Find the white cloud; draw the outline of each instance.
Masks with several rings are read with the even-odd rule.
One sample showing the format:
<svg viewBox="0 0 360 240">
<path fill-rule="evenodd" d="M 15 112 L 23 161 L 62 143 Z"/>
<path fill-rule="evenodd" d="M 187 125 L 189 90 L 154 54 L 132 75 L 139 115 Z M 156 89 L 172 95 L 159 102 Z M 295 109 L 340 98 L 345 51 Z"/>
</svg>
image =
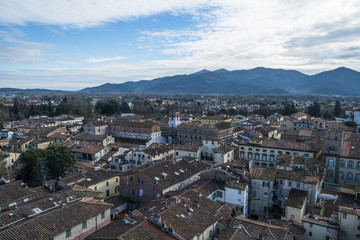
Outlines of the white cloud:
<svg viewBox="0 0 360 240">
<path fill-rule="evenodd" d="M 198 25 L 194 27 L 185 26 L 180 29 L 169 29 L 162 31 L 143 30 L 139 39 L 140 47 L 167 54 L 171 60 L 155 59 L 129 64 L 108 61 L 121 60 L 123 56 L 94 58 L 87 59 L 87 62 L 99 63 L 104 61 L 104 65 L 85 68 L 76 65 L 71 68 L 15 72 L 3 71 L 0 75 L 4 76 L 2 84 L 9 83 L 18 77 L 25 85 L 27 79 L 40 79 L 39 85 L 60 79 L 68 89 L 77 89 L 109 82 L 118 83 L 193 72 L 206 68 L 210 70 L 225 68 L 231 70 L 253 68 L 259 66 L 290 69 L 295 69 L 311 74 L 341 66 L 360 70 L 360 41 L 358 33 L 360 29 L 360 2 L 356 0 L 341 1 L 335 0 L 300 1 L 288 0 L 258 0 L 254 1 L 242 0 L 185 1 L 181 0 L 170 1 L 166 0 L 136 1 L 48 1 L 26 0 L 17 2 L 4 0 L 0 6 L 0 24 L 26 24 L 30 22 L 79 28 L 91 27 L 108 22 L 122 20 L 129 21 L 133 18 L 152 15 L 164 12 L 176 14 L 189 13 Z M 37 56 L 33 51 L 32 56 Z M 37 57 L 41 60 L 41 54 Z"/>
<path fill-rule="evenodd" d="M 22 31 L 16 30 L 10 31 L 12 32 L 6 31 L 0 31 L 0 37 L 1 41 L 0 50 L 0 63 L 23 63 L 42 62 L 46 61 L 50 56 L 54 56 L 54 54 L 47 54 L 43 51 L 52 47 L 50 44 L 37 42 L 25 41 L 17 38 L 23 35 Z"/>
<path fill-rule="evenodd" d="M 133 18 L 142 17 L 165 12 L 192 11 L 206 2 L 205 0 L 194 0 L 190 1 L 176 0 L 153 0 L 149 1 L 145 0 L 100 0 L 55 0 L 51 1 L 45 0 L 24 0 L 20 1 L 6 0 L 2 0 L 0 6 L 0 24 L 7 25 L 16 24 L 23 25 L 31 22 L 45 24 L 66 26 L 78 28 L 82 28 L 95 26 L 110 22 L 114 22 L 120 20 L 129 20 Z"/>
<path fill-rule="evenodd" d="M 291 1 L 279 0 L 269 1 L 265 0 L 249 1 L 244 0 L 228 1 L 220 1 L 212 1 L 212 5 L 219 6 L 211 11 L 208 19 L 202 19 L 197 28 L 193 29 L 176 30 L 172 29 L 155 32 L 144 31 L 143 33 L 149 47 L 153 49 L 160 45 L 164 48 L 163 52 L 170 55 L 185 56 L 192 56 L 195 60 L 199 69 L 206 67 L 213 68 L 227 67 L 232 69 L 247 68 L 252 68 L 257 66 L 291 68 L 312 72 L 319 69 L 327 69 L 343 65 L 359 69 L 360 59 L 356 58 L 356 54 L 343 54 L 344 49 L 351 47 L 360 47 L 360 41 L 358 35 L 360 28 L 360 1 L 349 1 L 326 0 L 312 1 Z M 348 60 L 353 56 L 352 62 Z"/>
<path fill-rule="evenodd" d="M 114 56 L 116 57 L 103 57 L 91 58 L 84 60 L 87 62 L 92 63 L 96 63 L 105 62 L 114 61 L 126 59 L 126 57 L 118 56 Z"/>
</svg>

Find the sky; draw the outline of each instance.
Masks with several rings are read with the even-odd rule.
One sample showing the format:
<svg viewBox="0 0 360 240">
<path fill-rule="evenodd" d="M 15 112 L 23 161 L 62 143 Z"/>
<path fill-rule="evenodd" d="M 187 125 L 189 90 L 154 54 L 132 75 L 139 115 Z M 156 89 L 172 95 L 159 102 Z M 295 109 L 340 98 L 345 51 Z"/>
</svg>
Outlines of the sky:
<svg viewBox="0 0 360 240">
<path fill-rule="evenodd" d="M 108 83 L 120 83 L 128 81 L 149 80 L 154 78 L 180 74 L 189 74 L 203 69 L 214 70 L 222 68 L 230 70 L 251 69 L 259 66 L 272 68 L 295 69 L 307 74 L 313 74 L 343 66 L 360 71 L 360 0 L 341 0 L 258 0 L 254 1 L 244 0 L 131 0 L 20 0 L 0 0 L 0 87 L 57 89 L 62 90 L 76 90 Z"/>
</svg>

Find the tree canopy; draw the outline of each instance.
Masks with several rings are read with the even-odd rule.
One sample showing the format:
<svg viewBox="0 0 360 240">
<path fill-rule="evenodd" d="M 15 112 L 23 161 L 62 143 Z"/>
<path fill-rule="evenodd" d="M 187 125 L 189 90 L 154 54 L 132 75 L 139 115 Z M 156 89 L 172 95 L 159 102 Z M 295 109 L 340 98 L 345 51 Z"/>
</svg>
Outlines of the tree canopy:
<svg viewBox="0 0 360 240">
<path fill-rule="evenodd" d="M 35 187 L 41 185 L 44 180 L 52 179 L 60 177 L 64 177 L 67 171 L 72 171 L 75 164 L 75 161 L 70 152 L 67 148 L 62 146 L 52 145 L 47 150 L 41 149 L 32 149 L 22 153 L 20 156 L 20 160 L 23 166 L 20 171 L 20 178 L 30 186 Z"/>
</svg>

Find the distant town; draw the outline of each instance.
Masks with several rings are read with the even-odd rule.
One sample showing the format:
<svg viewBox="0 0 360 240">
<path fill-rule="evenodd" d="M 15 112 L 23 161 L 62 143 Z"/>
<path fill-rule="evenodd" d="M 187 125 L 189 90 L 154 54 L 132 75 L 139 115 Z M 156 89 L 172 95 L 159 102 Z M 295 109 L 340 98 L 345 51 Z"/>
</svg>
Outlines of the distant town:
<svg viewBox="0 0 360 240">
<path fill-rule="evenodd" d="M 132 94 L 66 93 L 20 93 L 2 92 L 0 96 L 0 240 L 23 239 L 115 239 L 132 240 L 155 239 L 223 240 L 234 239 L 265 240 L 360 239 L 360 175 L 360 97 L 301 95 L 192 95 Z"/>
</svg>

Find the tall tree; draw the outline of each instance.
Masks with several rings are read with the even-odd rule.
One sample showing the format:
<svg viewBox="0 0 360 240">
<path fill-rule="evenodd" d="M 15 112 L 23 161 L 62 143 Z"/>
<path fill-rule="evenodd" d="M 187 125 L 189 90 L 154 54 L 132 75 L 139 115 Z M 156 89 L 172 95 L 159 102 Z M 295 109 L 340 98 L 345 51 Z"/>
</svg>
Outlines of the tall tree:
<svg viewBox="0 0 360 240">
<path fill-rule="evenodd" d="M 63 177 L 67 171 L 72 171 L 76 162 L 70 152 L 66 147 L 62 146 L 52 145 L 47 149 L 46 164 L 48 168 L 50 177 L 52 178 Z"/>
<path fill-rule="evenodd" d="M 15 98 L 13 102 L 13 113 L 16 120 L 18 120 L 19 116 L 19 103 L 18 98 Z"/>
<path fill-rule="evenodd" d="M 86 112 L 86 118 L 90 118 L 94 117 L 94 106 L 91 102 L 89 98 L 87 101 Z"/>
<path fill-rule="evenodd" d="M 338 117 L 339 116 L 341 115 L 342 111 L 341 105 L 340 101 L 336 101 L 334 109 L 334 116 Z"/>
<path fill-rule="evenodd" d="M 321 108 L 320 104 L 316 101 L 308 107 L 308 111 L 309 115 L 316 117 L 320 117 L 321 115 Z"/>
<path fill-rule="evenodd" d="M 35 167 L 38 163 L 39 159 L 47 157 L 46 156 L 46 150 L 40 149 L 32 149 L 22 153 L 19 158 L 22 165 L 23 165 L 20 172 L 20 178 L 31 186 L 34 187 L 38 185 L 36 185 L 37 173 Z"/>
</svg>

